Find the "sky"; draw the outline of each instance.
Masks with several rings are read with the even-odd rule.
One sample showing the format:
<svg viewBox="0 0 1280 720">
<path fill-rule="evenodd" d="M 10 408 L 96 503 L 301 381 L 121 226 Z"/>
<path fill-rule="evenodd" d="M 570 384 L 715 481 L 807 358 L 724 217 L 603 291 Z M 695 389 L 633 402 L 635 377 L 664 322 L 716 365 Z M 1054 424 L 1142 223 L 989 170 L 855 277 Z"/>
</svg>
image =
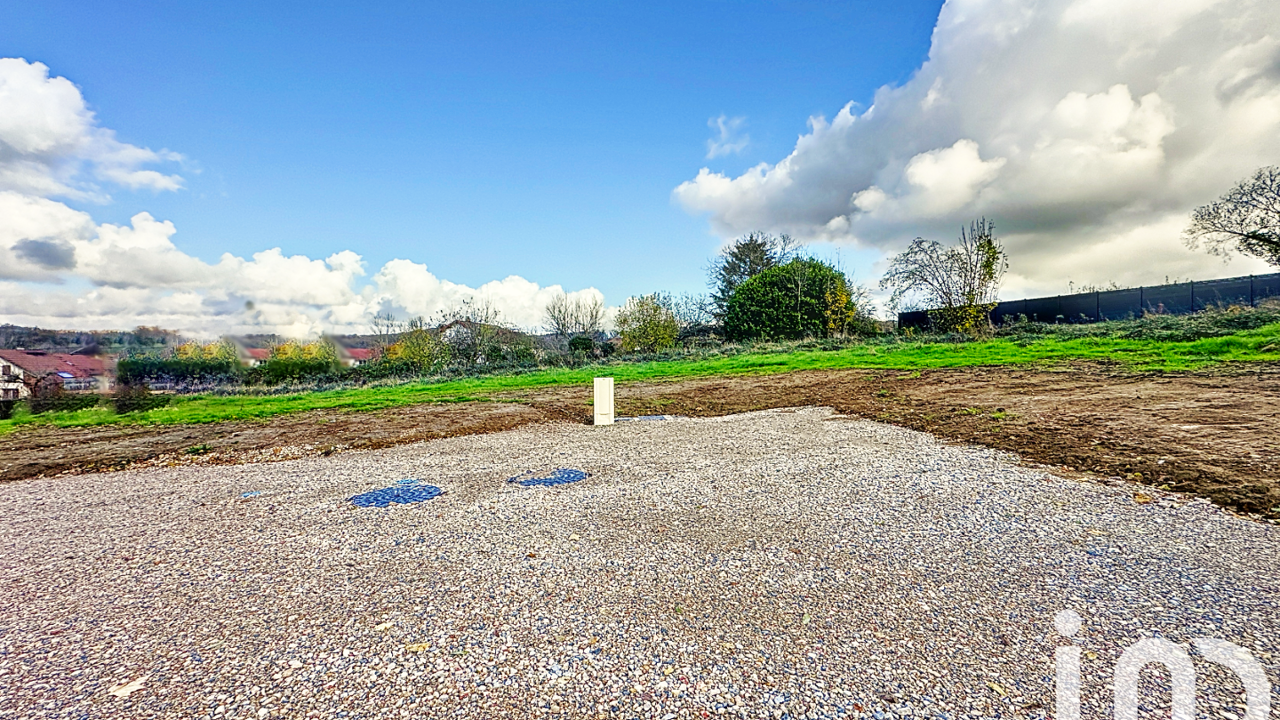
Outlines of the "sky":
<svg viewBox="0 0 1280 720">
<path fill-rule="evenodd" d="M 429 316 L 469 299 L 491 303 L 515 326 L 536 328 L 549 297 L 564 292 L 620 305 L 630 296 L 656 291 L 704 292 L 707 262 L 725 242 L 752 230 L 790 234 L 872 286 L 890 257 L 917 235 L 948 242 L 973 218 L 992 217 L 1011 258 L 1004 298 L 1067 292 L 1069 282 L 1137 284 L 1268 271 L 1260 262 L 1190 251 L 1179 239 L 1190 213 L 1263 165 L 1280 163 L 1280 12 L 1267 0 L 952 0 L 940 2 L 426 3 L 8 3 L 0 16 L 0 322 L 84 330 L 159 325 L 193 334 L 363 332 L 376 312 Z"/>
</svg>

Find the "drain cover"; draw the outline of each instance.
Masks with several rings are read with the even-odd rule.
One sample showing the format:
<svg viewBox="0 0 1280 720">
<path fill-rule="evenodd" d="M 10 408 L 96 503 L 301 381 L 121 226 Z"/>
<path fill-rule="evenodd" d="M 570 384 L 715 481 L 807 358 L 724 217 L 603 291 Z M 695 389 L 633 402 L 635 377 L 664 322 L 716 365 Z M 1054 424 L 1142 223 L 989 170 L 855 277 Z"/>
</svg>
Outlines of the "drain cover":
<svg viewBox="0 0 1280 720">
<path fill-rule="evenodd" d="M 560 468 L 545 474 L 536 474 L 533 470 L 514 477 L 509 478 L 507 482 L 519 484 L 526 487 L 541 486 L 555 486 L 579 481 L 590 476 L 587 472 L 575 469 Z"/>
<path fill-rule="evenodd" d="M 439 487 L 427 484 L 422 484 L 418 479 L 406 479 L 399 481 L 391 487 L 379 489 L 360 494 L 350 498 L 353 504 L 360 507 L 387 507 L 393 503 L 406 504 L 420 502 L 432 499 L 443 493 Z"/>
</svg>

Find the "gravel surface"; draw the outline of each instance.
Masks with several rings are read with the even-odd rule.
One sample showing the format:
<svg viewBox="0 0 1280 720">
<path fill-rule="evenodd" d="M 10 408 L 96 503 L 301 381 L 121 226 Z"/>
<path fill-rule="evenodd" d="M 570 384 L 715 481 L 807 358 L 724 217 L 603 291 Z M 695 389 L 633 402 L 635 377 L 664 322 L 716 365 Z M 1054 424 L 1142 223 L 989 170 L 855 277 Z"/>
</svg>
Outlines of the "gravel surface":
<svg viewBox="0 0 1280 720">
<path fill-rule="evenodd" d="M 1062 479 L 995 451 L 948 445 L 920 433 L 806 408 L 723 417 L 626 423 L 602 428 L 562 424 L 262 465 L 159 468 L 18 482 L 0 487 L 0 717 L 134 718 L 687 717 L 1043 718 L 1053 714 L 1054 649 L 1069 642 L 1054 631 L 1054 613 L 1068 608 L 1082 615 L 1083 718 L 1111 717 L 1110 677 L 1120 651 L 1142 637 L 1226 639 L 1250 649 L 1274 682 L 1280 682 L 1279 528 L 1234 517 L 1208 503 L 1135 487 Z M 1198 672 L 1198 716 L 1218 720 L 1243 718 L 1241 683 L 1191 650 Z M 353 506 L 349 498 L 410 477 L 445 492 L 426 502 L 381 508 Z M 590 477 L 558 486 L 523 486 L 506 479 L 559 468 L 583 469 Z M 1141 717 L 1168 717 L 1168 690 L 1146 694 Z M 1149 669 L 1144 681 L 1158 689 L 1161 677 Z"/>
</svg>

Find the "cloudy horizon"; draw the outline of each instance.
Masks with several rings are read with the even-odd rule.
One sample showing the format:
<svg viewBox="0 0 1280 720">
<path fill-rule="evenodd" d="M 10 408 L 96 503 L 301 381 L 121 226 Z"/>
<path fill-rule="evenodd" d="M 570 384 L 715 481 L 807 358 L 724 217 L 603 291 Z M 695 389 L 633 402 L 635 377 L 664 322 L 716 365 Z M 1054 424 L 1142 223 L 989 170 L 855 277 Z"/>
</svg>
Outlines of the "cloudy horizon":
<svg viewBox="0 0 1280 720">
<path fill-rule="evenodd" d="M 279 248 L 267 248 L 246 259 L 226 252 L 212 265 L 179 250 L 171 240 L 178 228 L 143 211 L 133 216 L 128 225 L 96 224 L 89 213 L 74 209 L 54 198 L 88 199 L 101 205 L 111 202 L 109 187 L 116 186 L 171 192 L 182 190 L 184 177 L 150 167 L 180 163 L 182 155 L 120 143 L 111 130 L 97 125 L 77 86 L 38 62 L 0 58 L 0 101 L 7 110 L 0 117 L 0 279 L 0 317 L 11 324 L 82 330 L 128 329 L 139 325 L 158 326 L 202 337 L 260 332 L 294 337 L 367 332 L 375 314 L 390 312 L 402 318 L 431 317 L 471 301 L 490 303 L 508 323 L 531 329 L 543 325 L 542 311 L 549 299 L 566 291 L 558 285 L 543 287 L 514 275 L 473 288 L 435 277 L 425 264 L 406 259 L 391 259 L 368 279 L 362 255 L 348 249 L 322 258 L 283 254 Z M 588 288 L 566 292 L 572 298 L 603 298 L 597 289 Z"/>
<path fill-rule="evenodd" d="M 1243 257 L 1227 263 L 1183 246 L 1180 236 L 1191 212 L 1263 166 L 1280 162 L 1280 14 L 1267 2 L 1248 0 L 1107 3 L 1103 0 L 1060 0 L 1038 3 L 950 0 L 941 10 L 926 63 L 902 87 L 882 86 L 869 108 L 846 105 L 830 120 L 815 116 L 788 156 L 732 177 L 705 169 L 673 191 L 675 200 L 691 211 L 706 214 L 719 234 L 729 236 L 757 228 L 893 252 L 918 235 L 949 243 L 971 219 L 993 218 L 1012 261 L 1004 292 L 1044 292 L 1060 286 L 1064 275 L 1085 283 L 1156 284 L 1165 276 L 1193 278 L 1268 272 L 1265 262 Z"/>
</svg>

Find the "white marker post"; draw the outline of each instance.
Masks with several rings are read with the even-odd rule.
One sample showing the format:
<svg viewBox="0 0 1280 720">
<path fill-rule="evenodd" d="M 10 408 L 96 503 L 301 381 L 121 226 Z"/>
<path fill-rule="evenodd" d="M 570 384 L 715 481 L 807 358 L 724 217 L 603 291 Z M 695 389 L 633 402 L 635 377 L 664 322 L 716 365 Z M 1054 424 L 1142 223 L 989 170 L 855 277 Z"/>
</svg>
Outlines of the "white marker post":
<svg viewBox="0 0 1280 720">
<path fill-rule="evenodd" d="M 594 381 L 594 425 L 612 425 L 614 421 L 614 379 L 610 377 L 596 377 Z"/>
</svg>

